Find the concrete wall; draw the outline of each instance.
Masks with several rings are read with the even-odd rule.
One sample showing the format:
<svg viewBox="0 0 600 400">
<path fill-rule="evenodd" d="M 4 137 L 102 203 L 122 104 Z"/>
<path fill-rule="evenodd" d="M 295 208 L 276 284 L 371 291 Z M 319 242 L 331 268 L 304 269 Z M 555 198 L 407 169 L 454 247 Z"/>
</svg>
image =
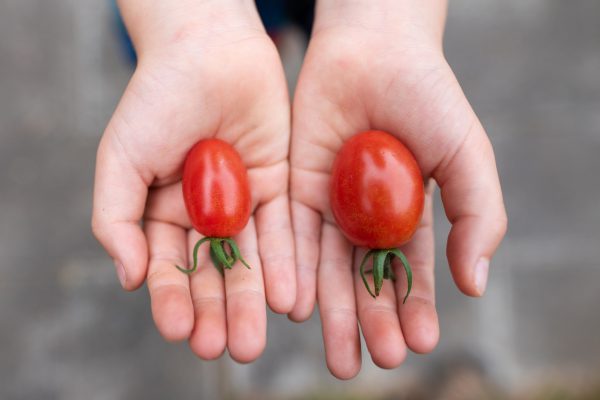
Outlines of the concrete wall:
<svg viewBox="0 0 600 400">
<path fill-rule="evenodd" d="M 600 381 L 600 156 L 600 2 L 593 0 L 454 0 L 450 5 L 445 52 L 495 145 L 509 217 L 509 234 L 492 267 L 488 293 L 482 301 L 465 298 L 453 286 L 443 254 L 448 227 L 438 201 L 436 212 L 438 298 L 442 337 L 438 349 L 430 356 L 410 355 L 405 365 L 395 371 L 382 371 L 366 362 L 358 379 L 343 384 L 329 376 L 325 367 L 318 317 L 299 327 L 282 316 L 269 315 L 268 347 L 261 360 L 245 367 L 226 360 L 208 363 L 197 360 L 184 344 L 166 344 L 154 329 L 146 290 L 124 294 L 118 287 L 113 267 L 89 232 L 93 167 L 96 143 L 131 73 L 117 42 L 109 2 L 87 0 L 0 0 L 0 259 L 0 399 L 70 399 L 256 398 L 298 396 L 321 392 L 369 398 L 369 390 L 390 391 L 389 398 L 482 398 L 500 393 L 527 393 L 533 387 L 550 384 L 582 387 Z"/>
</svg>

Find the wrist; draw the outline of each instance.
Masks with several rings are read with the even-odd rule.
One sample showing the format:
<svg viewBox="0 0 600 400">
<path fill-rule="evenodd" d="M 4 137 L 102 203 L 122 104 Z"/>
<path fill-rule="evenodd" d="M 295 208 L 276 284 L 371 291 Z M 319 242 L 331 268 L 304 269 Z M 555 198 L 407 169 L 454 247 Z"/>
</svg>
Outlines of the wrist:
<svg viewBox="0 0 600 400">
<path fill-rule="evenodd" d="M 359 28 L 366 31 L 399 35 L 403 35 L 433 42 L 441 47 L 446 16 L 447 0 L 408 0 L 404 1 L 392 0 L 318 0 L 317 2 L 313 32 L 317 33 L 322 30 L 343 27 Z"/>
<path fill-rule="evenodd" d="M 182 0 L 175 2 L 168 1 L 160 2 L 149 2 L 145 0 L 118 0 L 119 8 L 132 40 L 139 58 L 150 53 L 165 53 L 171 48 L 185 46 L 189 44 L 196 45 L 218 40 L 222 36 L 251 31 L 259 32 L 263 30 L 261 22 L 256 10 L 253 0 Z"/>
</svg>

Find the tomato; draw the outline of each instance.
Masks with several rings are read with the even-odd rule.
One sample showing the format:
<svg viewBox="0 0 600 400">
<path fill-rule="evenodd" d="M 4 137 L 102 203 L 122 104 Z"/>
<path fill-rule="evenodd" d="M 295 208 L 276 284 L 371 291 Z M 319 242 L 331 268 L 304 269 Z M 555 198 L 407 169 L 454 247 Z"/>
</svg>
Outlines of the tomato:
<svg viewBox="0 0 600 400">
<path fill-rule="evenodd" d="M 188 153 L 184 166 L 183 175 L 183 194 L 186 208 L 195 229 L 205 236 L 218 237 L 230 237 L 239 233 L 246 225 L 249 219 L 251 211 L 251 198 L 246 169 L 240 156 L 232 146 L 220 139 L 207 139 L 199 142 Z"/>
<path fill-rule="evenodd" d="M 247 225 L 251 212 L 251 197 L 246 168 L 240 156 L 232 146 L 220 139 L 207 139 L 199 141 L 189 152 L 184 163 L 182 182 L 183 196 L 186 208 L 194 228 L 206 237 L 197 242 L 194 251 L 194 267 L 190 270 L 177 267 L 183 272 L 193 272 L 197 266 L 197 249 L 203 243 L 209 241 L 211 245 L 210 250 L 211 259 L 220 272 L 225 268 L 230 268 L 238 259 L 248 266 L 241 257 L 237 246 L 231 237 L 239 233 Z"/>
<path fill-rule="evenodd" d="M 372 248 L 388 248 L 400 246 L 408 241 L 413 235 L 422 216 L 424 201 L 423 179 L 416 161 L 409 150 L 399 141 L 391 135 L 381 131 L 367 131 L 354 136 L 345 143 L 339 152 L 333 165 L 330 192 L 331 207 L 337 223 L 343 232 L 354 245 Z"/>
<path fill-rule="evenodd" d="M 363 260 L 360 271 L 364 281 L 363 269 L 367 258 L 373 257 L 374 262 L 373 271 L 375 287 L 375 296 L 379 294 L 383 278 L 394 278 L 391 260 L 395 257 L 401 258 L 410 280 L 412 279 L 407 260 L 397 247 L 407 242 L 415 232 L 422 216 L 424 205 L 424 186 L 419 167 L 413 155 L 401 142 L 391 135 L 382 131 L 365 131 L 354 136 L 344 143 L 336 157 L 331 171 L 330 201 L 332 212 L 339 227 L 346 237 L 355 245 L 372 249 Z M 373 295 L 368 284 L 367 289 Z"/>
</svg>

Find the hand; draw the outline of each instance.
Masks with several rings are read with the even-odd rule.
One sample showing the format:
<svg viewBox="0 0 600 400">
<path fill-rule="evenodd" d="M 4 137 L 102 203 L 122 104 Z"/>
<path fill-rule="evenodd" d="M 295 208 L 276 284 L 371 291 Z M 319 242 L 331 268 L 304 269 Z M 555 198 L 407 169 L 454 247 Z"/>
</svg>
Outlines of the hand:
<svg viewBox="0 0 600 400">
<path fill-rule="evenodd" d="M 446 214 L 452 225 L 447 244 L 447 256 L 456 285 L 467 295 L 480 296 L 484 292 L 489 261 L 505 233 L 506 217 L 491 144 L 444 58 L 441 45 L 445 11 L 438 1 L 424 2 L 370 1 L 340 2 L 322 0 L 317 7 L 317 17 L 312 37 L 299 80 L 293 106 L 291 165 L 292 216 L 297 246 L 298 288 L 297 302 L 289 317 L 300 322 L 309 317 L 318 297 L 328 368 L 337 378 L 351 378 L 359 372 L 361 361 L 358 322 L 373 360 L 381 368 L 394 368 L 402 362 L 408 348 L 417 353 L 427 353 L 437 345 L 439 330 L 434 295 L 434 242 L 432 224 L 432 185 L 427 185 L 425 212 L 420 226 L 411 241 L 402 248 L 413 268 L 414 286 L 406 304 L 401 304 L 406 285 L 403 272 L 398 269 L 396 285 L 386 280 L 381 296 L 375 300 L 367 292 L 357 272 L 358 265 L 366 249 L 353 249 L 337 227 L 330 209 L 328 197 L 329 174 L 334 157 L 344 141 L 354 134 L 369 129 L 380 129 L 394 134 L 414 153 L 426 182 L 432 178 L 439 185 Z"/>
<path fill-rule="evenodd" d="M 162 4 L 149 6 L 145 3 L 122 2 L 121 7 L 138 52 L 139 64 L 105 132 L 98 149 L 93 216 L 93 231 L 114 260 L 124 289 L 135 290 L 146 280 L 151 299 L 153 317 L 160 333 L 169 341 L 188 340 L 192 350 L 204 360 L 219 357 L 227 346 L 231 357 L 240 362 L 251 362 L 261 354 L 266 340 L 266 301 L 275 312 L 288 313 L 295 302 L 294 245 L 290 221 L 288 190 L 289 101 L 282 68 L 276 49 L 264 31 L 252 1 L 236 1 L 182 3 L 177 7 Z M 238 263 L 222 277 L 209 261 L 207 248 L 200 248 L 199 270 L 189 277 L 176 269 L 175 265 L 190 265 L 192 247 L 201 236 L 192 229 L 184 206 L 181 187 L 182 164 L 188 151 L 199 139 L 217 136 L 233 145 L 248 168 L 254 211 L 247 226 L 236 239 L 244 258 L 253 267 L 250 271 Z"/>
</svg>

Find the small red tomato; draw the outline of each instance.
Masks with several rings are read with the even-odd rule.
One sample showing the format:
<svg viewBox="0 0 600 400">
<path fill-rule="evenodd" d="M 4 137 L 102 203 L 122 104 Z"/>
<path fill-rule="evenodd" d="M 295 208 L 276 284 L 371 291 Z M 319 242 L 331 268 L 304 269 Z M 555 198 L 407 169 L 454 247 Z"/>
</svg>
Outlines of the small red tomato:
<svg viewBox="0 0 600 400">
<path fill-rule="evenodd" d="M 239 233 L 247 225 L 251 211 L 251 197 L 246 168 L 240 156 L 232 146 L 220 139 L 207 139 L 199 141 L 189 152 L 184 163 L 182 183 L 184 202 L 193 226 L 199 232 L 206 237 L 196 244 L 194 251 L 194 267 L 190 270 L 177 267 L 184 272 L 193 272 L 197 266 L 197 251 L 200 244 L 210 240 L 210 255 L 213 262 L 219 271 L 223 273 L 223 268 L 230 268 L 238 259 L 248 266 L 241 257 L 237 246 L 231 237 Z"/>
<path fill-rule="evenodd" d="M 346 141 L 338 153 L 334 162 L 331 175 L 330 196 L 331 209 L 338 225 L 347 238 L 355 245 L 374 249 L 367 254 L 361 266 L 361 275 L 367 258 L 373 257 L 373 271 L 375 286 L 375 296 L 379 294 L 383 278 L 394 278 L 391 261 L 394 256 L 402 260 L 411 281 L 410 269 L 404 255 L 396 248 L 408 241 L 414 233 L 422 216 L 424 205 L 424 189 L 423 180 L 417 163 L 412 153 L 397 139 L 384 131 L 367 131 L 358 134 Z M 369 292 L 373 295 L 368 285 Z"/>
<path fill-rule="evenodd" d="M 227 143 L 218 139 L 206 139 L 199 142 L 190 150 L 185 161 L 183 172 L 183 192 L 185 204 L 195 230 L 206 236 L 226 238 L 235 235 L 245 227 L 249 219 L 251 210 L 251 198 L 246 169 L 241 158 L 235 149 Z"/>
</svg>

